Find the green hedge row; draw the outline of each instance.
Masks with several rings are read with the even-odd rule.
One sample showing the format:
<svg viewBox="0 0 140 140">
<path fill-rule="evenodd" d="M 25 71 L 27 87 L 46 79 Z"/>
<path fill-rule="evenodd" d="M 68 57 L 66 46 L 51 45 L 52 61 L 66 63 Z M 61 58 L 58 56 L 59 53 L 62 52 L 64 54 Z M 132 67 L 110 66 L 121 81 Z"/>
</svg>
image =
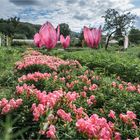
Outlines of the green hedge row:
<svg viewBox="0 0 140 140">
<path fill-rule="evenodd" d="M 60 51 L 53 51 L 48 54 L 50 54 L 58 56 L 64 59 L 73 59 L 77 60 L 83 65 L 95 70 L 100 73 L 102 73 L 108 76 L 113 75 L 111 74 L 119 76 L 124 80 L 130 82 L 136 82 L 136 83 L 140 82 L 140 60 L 132 55 L 132 56 L 128 54 L 125 52 L 109 52 L 97 50 L 85 50 L 83 51 L 76 51 L 72 52 Z"/>
</svg>

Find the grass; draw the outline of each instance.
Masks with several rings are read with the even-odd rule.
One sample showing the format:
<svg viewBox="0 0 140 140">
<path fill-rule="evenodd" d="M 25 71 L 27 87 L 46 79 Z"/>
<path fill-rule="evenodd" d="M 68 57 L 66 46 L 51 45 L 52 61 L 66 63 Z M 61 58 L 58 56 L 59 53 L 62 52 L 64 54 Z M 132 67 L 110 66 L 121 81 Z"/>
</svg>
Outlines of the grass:
<svg viewBox="0 0 140 140">
<path fill-rule="evenodd" d="M 81 64 L 90 68 L 91 69 L 97 70 L 100 73 L 106 74 L 107 76 L 112 75 L 122 76 L 123 80 L 133 82 L 140 82 L 140 78 L 139 80 L 140 74 L 140 66 L 139 59 L 140 61 L 139 53 L 140 55 L 139 47 L 140 49 L 139 45 L 138 47 L 132 47 L 125 51 L 115 51 L 115 47 L 112 51 L 110 50 L 106 51 L 102 48 L 103 49 L 94 50 L 96 49 L 86 49 L 77 51 L 75 50 L 70 52 L 70 51 L 53 50 L 49 52 L 45 50 L 39 50 L 42 52 L 50 55 L 54 55 L 59 57 L 63 59 L 71 59 L 78 60 Z"/>
<path fill-rule="evenodd" d="M 9 97 L 13 94 L 10 94 L 14 91 L 13 90 L 15 87 L 16 80 L 14 74 L 14 66 L 15 62 L 19 60 L 21 58 L 22 54 L 25 50 L 27 48 L 20 47 L 22 48 L 14 47 L 5 47 L 1 46 L 0 49 L 0 98 L 6 97 L 9 96 Z"/>
</svg>

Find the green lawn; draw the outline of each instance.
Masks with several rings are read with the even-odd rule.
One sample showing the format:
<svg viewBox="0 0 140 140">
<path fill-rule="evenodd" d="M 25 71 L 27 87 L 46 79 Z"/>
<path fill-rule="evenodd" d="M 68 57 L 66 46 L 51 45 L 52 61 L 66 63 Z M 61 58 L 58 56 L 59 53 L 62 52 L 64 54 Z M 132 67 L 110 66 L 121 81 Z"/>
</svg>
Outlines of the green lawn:
<svg viewBox="0 0 140 140">
<path fill-rule="evenodd" d="M 1 46 L 0 49 L 0 91 L 1 95 L 0 93 L 0 98 L 9 96 L 13 95 L 11 93 L 14 91 L 16 82 L 16 77 L 14 75 L 14 66 L 15 62 L 19 60 L 20 59 L 22 54 L 25 50 L 25 48 L 11 47 L 5 47 Z"/>
</svg>

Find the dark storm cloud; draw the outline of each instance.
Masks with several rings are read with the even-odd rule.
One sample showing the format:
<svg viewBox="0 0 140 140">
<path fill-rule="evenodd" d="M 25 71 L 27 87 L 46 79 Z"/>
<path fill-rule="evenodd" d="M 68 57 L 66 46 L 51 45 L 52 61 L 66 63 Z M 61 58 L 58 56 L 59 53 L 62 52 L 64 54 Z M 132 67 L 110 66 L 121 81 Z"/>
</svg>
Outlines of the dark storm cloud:
<svg viewBox="0 0 140 140">
<path fill-rule="evenodd" d="M 10 2 L 18 6 L 27 5 L 39 5 L 39 1 L 37 0 L 9 0 Z"/>
<path fill-rule="evenodd" d="M 80 6 L 85 6 L 86 4 L 87 3 L 83 0 L 80 0 L 79 3 Z"/>
<path fill-rule="evenodd" d="M 77 3 L 77 0 L 66 0 L 67 5 L 68 4 L 72 4 Z"/>
<path fill-rule="evenodd" d="M 89 14 L 84 13 L 84 14 L 77 13 L 72 17 L 78 20 L 82 20 L 80 21 L 85 20 L 87 20 L 91 18 L 87 15 Z"/>
</svg>

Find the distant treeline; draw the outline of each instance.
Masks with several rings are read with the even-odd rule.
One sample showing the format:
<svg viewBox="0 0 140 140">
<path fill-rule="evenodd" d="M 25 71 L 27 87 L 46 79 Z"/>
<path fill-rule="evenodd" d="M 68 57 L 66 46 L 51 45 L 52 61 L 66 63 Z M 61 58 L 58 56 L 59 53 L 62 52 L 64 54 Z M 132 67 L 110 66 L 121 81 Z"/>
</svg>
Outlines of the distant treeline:
<svg viewBox="0 0 140 140">
<path fill-rule="evenodd" d="M 16 17 L 12 17 L 8 19 L 2 19 L 1 17 L 0 22 L 0 33 L 5 34 L 3 35 L 7 35 L 13 38 L 20 39 L 32 39 L 35 33 L 38 32 L 38 31 L 40 27 L 40 25 L 35 25 L 30 23 L 22 22 L 21 23 L 20 18 Z"/>
</svg>

